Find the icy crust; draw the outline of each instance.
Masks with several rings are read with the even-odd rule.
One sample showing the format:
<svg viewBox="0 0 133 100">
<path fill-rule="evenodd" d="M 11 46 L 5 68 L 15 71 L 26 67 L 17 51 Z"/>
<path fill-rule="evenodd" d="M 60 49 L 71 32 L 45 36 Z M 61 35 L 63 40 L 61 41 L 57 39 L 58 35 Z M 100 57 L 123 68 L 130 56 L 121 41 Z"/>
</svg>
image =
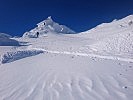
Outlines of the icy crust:
<svg viewBox="0 0 133 100">
<path fill-rule="evenodd" d="M 38 27 L 37 27 L 33 29 L 28 32 L 25 32 L 23 35 L 23 37 L 36 38 L 37 37 L 36 34 L 38 32 L 40 37 L 45 36 L 47 35 L 45 34 L 52 33 L 60 33 L 69 34 L 76 33 L 74 31 L 67 27 L 63 25 L 61 25 L 53 21 L 51 17 L 48 17 L 47 19 L 37 24 Z"/>
<path fill-rule="evenodd" d="M 16 60 L 17 60 L 27 57 L 33 56 L 44 52 L 40 50 L 24 50 L 22 51 L 8 52 L 2 55 L 1 56 L 1 61 L 0 61 L 2 64 L 12 62 Z"/>
</svg>

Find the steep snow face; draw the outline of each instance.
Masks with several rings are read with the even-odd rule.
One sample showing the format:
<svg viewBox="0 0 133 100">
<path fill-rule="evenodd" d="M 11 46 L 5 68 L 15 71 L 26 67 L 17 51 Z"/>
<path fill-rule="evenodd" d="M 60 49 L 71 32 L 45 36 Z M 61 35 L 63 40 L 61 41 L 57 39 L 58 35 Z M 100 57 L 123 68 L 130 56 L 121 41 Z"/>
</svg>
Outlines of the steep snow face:
<svg viewBox="0 0 133 100">
<path fill-rule="evenodd" d="M 11 36 L 9 35 L 4 33 L 0 33 L 0 46 L 15 46 L 19 45 L 18 41 L 11 39 L 10 40 Z"/>
<path fill-rule="evenodd" d="M 51 16 L 49 17 L 45 20 L 37 24 L 39 26 L 35 28 L 28 32 L 25 32 L 23 36 L 24 37 L 32 37 L 30 38 L 34 37 L 33 38 L 37 37 L 37 32 L 39 35 L 40 36 L 46 36 L 47 33 L 62 33 L 69 34 L 76 33 L 74 31 L 67 27 L 63 25 L 60 25 L 52 20 Z"/>
<path fill-rule="evenodd" d="M 129 55 L 133 54 L 133 15 L 129 15 L 131 16 L 128 16 L 120 20 L 115 20 L 110 23 L 104 23 L 88 31 L 81 33 L 80 34 L 81 37 L 88 37 L 96 41 L 95 42 L 95 43 L 90 45 L 89 48 L 90 48 L 95 51 L 98 52 L 104 52 L 104 54 L 107 53 L 112 54 L 116 54 L 120 55 L 122 54 Z"/>
</svg>

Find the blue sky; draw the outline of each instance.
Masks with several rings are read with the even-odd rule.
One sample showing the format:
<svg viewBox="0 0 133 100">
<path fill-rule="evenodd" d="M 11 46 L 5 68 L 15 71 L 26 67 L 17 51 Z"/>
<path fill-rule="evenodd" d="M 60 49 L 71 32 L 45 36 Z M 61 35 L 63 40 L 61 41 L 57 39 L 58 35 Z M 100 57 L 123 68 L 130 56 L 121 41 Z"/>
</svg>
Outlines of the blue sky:
<svg viewBox="0 0 133 100">
<path fill-rule="evenodd" d="M 51 17 L 57 22 L 61 24 L 64 24 L 68 26 L 74 30 L 78 32 L 84 31 L 92 28 L 101 23 L 105 22 L 109 22 L 116 18 L 117 19 L 122 18 L 128 15 L 133 14 L 133 0 L 0 0 L 0 32 L 4 32 L 14 36 L 14 35 L 18 35 L 20 36 L 26 31 L 28 31 L 36 26 L 37 23 L 43 20 L 49 16 L 53 16 Z"/>
</svg>

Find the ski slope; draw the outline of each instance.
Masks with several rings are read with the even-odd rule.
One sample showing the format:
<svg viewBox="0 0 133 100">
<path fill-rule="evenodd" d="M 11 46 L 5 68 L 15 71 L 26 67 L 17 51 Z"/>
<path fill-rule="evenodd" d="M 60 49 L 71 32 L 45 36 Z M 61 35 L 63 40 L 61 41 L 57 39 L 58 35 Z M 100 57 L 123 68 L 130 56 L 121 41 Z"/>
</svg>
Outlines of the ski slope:
<svg viewBox="0 0 133 100">
<path fill-rule="evenodd" d="M 34 31 L 27 34 L 28 36 L 23 35 L 23 37 L 17 38 L 11 38 L 20 44 L 16 46 L 12 45 L 8 46 L 0 46 L 0 100 L 108 100 L 133 100 L 133 72 L 132 39 L 132 23 L 128 24 L 132 20 L 132 15 L 127 17 L 120 20 L 117 20 L 110 23 L 106 23 L 102 24 L 91 30 L 77 34 L 65 34 L 56 32 L 50 29 L 48 33 L 43 33 L 44 30 L 40 31 L 38 39 L 35 35 L 38 30 L 34 29 Z M 50 16 L 49 18 L 40 23 L 39 22 L 39 27 L 46 21 L 49 21 Z M 48 26 L 52 23 L 44 23 Z M 128 44 L 122 46 L 123 42 Z M 125 49 L 118 50 L 119 47 Z M 41 26 L 45 29 L 46 29 L 46 26 Z M 118 46 L 112 45 L 116 43 Z M 125 52 L 128 50 L 130 52 Z M 115 41 L 119 40 L 119 42 Z M 114 48 L 112 49 L 108 48 Z"/>
</svg>

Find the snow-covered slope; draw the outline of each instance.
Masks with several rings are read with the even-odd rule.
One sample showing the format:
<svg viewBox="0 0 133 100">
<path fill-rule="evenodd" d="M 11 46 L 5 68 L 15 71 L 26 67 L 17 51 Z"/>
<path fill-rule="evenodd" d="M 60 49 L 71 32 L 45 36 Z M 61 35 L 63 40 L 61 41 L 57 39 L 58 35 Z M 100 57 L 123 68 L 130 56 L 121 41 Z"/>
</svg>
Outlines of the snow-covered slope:
<svg viewBox="0 0 133 100">
<path fill-rule="evenodd" d="M 133 87 L 132 83 L 133 83 L 132 77 L 133 69 L 133 64 L 131 63 L 118 61 L 108 60 L 102 60 L 98 58 L 84 57 L 80 56 L 76 56 L 64 54 L 45 53 L 39 55 L 26 58 L 10 63 L 2 65 L 1 64 L 0 73 L 0 99 L 3 100 L 69 100 L 108 100 L 106 99 L 113 100 L 132 100 L 133 96 L 132 94 L 133 92 Z"/>
<path fill-rule="evenodd" d="M 4 33 L 0 33 L 0 38 L 11 38 L 12 36 L 8 34 Z"/>
<path fill-rule="evenodd" d="M 9 35 L 4 33 L 0 33 L 0 46 L 16 46 L 20 44 L 15 40 L 13 39 L 9 39 L 12 37 Z"/>
<path fill-rule="evenodd" d="M 122 19 L 113 21 L 114 22 L 108 23 L 104 23 L 88 31 L 80 33 L 79 35 L 82 37 L 89 37 L 91 39 L 95 40 L 94 43 L 89 46 L 88 47 L 94 51 L 97 52 L 101 52 L 105 54 L 107 53 L 112 55 L 116 54 L 114 55 L 125 55 L 127 56 L 132 54 L 133 56 L 133 15 L 129 15 L 131 16 L 128 16 Z"/>
<path fill-rule="evenodd" d="M 51 16 L 49 17 L 45 20 L 37 24 L 39 26 L 35 28 L 28 32 L 25 32 L 23 36 L 24 37 L 29 37 L 33 38 L 37 37 L 37 32 L 38 32 L 40 37 L 43 36 L 45 36 L 49 33 L 63 33 L 67 34 L 76 33 L 74 31 L 67 27 L 63 25 L 60 25 L 52 20 Z"/>
<path fill-rule="evenodd" d="M 121 34 L 120 33 L 122 34 L 126 32 L 132 32 L 133 30 L 133 15 L 130 15 L 122 19 L 118 20 L 113 20 L 112 22 L 108 23 L 103 23 L 90 30 L 80 33 L 80 36 L 84 37 L 88 37 L 96 40 L 103 40 L 105 38 L 110 36 L 111 35 Z"/>
<path fill-rule="evenodd" d="M 31 32 L 25 33 L 23 37 L 21 38 L 13 38 L 17 41 L 23 45 L 17 46 L 0 46 L 0 55 L 1 59 L 0 72 L 0 100 L 133 100 L 133 69 L 132 46 L 133 41 L 132 28 L 132 16 L 129 16 L 123 19 L 100 25 L 93 29 L 86 32 L 81 33 L 77 34 L 53 34 L 59 32 L 52 31 L 52 29 L 48 28 L 49 32 L 48 32 L 47 36 L 42 36 L 46 34 L 45 31 L 39 29 L 40 35 L 38 38 L 23 38 L 24 37 L 36 37 L 36 28 Z M 43 24 L 40 23 L 38 28 L 42 27 L 46 29 Z M 49 23 L 47 21 L 46 26 L 48 27 Z"/>
<path fill-rule="evenodd" d="M 132 56 L 133 54 L 133 32 L 129 31 L 131 32 L 126 31 L 128 32 L 123 32 L 116 34 L 115 34 L 104 39 L 99 41 L 96 43 L 90 46 L 92 49 L 98 52 L 102 52 L 109 53 L 117 55 L 128 55 Z"/>
</svg>

